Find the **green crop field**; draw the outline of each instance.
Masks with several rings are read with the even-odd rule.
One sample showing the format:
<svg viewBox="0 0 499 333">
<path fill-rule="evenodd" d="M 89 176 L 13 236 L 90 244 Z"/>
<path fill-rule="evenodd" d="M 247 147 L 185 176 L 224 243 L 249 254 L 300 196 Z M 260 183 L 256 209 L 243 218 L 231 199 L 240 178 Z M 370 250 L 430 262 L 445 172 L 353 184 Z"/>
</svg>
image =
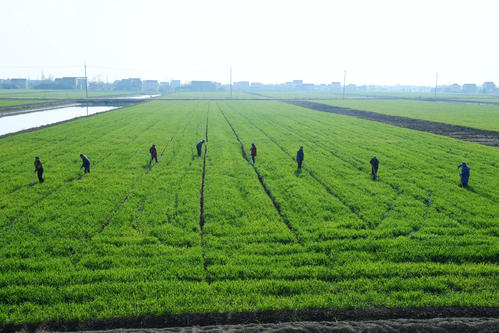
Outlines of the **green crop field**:
<svg viewBox="0 0 499 333">
<path fill-rule="evenodd" d="M 330 105 L 375 112 L 398 116 L 427 120 L 456 125 L 488 130 L 499 131 L 499 106 L 440 102 L 417 101 L 401 100 L 344 100 L 328 101 L 318 100 L 317 102 Z"/>
<path fill-rule="evenodd" d="M 0 89 L 0 98 L 83 98 L 86 96 L 85 91 L 69 90 L 49 90 L 27 89 Z M 137 93 L 126 91 L 89 91 L 88 94 L 89 97 L 99 97 L 119 95 L 139 95 L 142 93 Z"/>
<path fill-rule="evenodd" d="M 499 176 L 499 149 L 346 116 L 318 112 L 275 101 L 154 101 L 27 133 L 0 139 L 0 320 L 1 324 L 179 314 L 277 310 L 443 306 L 484 307 L 499 306 Z M 46 182 L 29 188 L 35 154 L 44 162 Z M 460 189 L 456 166 L 465 159 L 471 167 L 470 188 Z M 371 181 L 369 160 L 375 152 L 380 160 L 379 181 Z M 81 175 L 79 153 L 85 153 L 92 162 L 90 174 Z M 299 145 L 305 145 L 304 169 L 298 171 L 294 159 Z M 158 147 L 159 163 L 150 168 L 148 149 L 153 142 Z M 259 148 L 254 167 L 247 159 L 252 141 Z M 194 145 L 201 139 L 207 139 L 199 158 Z"/>
<path fill-rule="evenodd" d="M 267 97 L 271 98 L 294 99 L 311 99 L 315 98 L 322 99 L 322 98 L 327 99 L 342 99 L 342 94 L 327 92 L 307 92 L 297 91 L 295 92 L 261 92 L 260 94 Z"/>
<path fill-rule="evenodd" d="M 159 99 L 230 99 L 230 91 L 221 91 L 219 92 L 181 92 L 169 93 L 161 96 Z M 232 97 L 234 99 L 244 99 L 265 98 L 263 97 L 248 93 L 240 92 L 233 92 Z"/>
</svg>

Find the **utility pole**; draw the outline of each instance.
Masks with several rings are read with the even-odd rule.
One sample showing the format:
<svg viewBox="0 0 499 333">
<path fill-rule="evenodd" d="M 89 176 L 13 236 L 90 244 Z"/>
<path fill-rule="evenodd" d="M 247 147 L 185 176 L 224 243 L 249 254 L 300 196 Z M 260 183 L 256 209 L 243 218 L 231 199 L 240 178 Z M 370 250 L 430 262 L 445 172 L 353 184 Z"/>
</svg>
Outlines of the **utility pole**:
<svg viewBox="0 0 499 333">
<path fill-rule="evenodd" d="M 434 94 L 435 98 L 437 97 L 437 93 L 438 79 L 438 73 L 436 73 L 435 85 L 435 89 Z"/>
<path fill-rule="evenodd" d="M 232 99 L 232 68 L 230 65 L 230 99 Z"/>
<path fill-rule="evenodd" d="M 88 82 L 86 68 L 87 67 L 85 62 L 84 66 L 85 78 L 85 85 L 86 97 L 88 100 Z"/>
<path fill-rule="evenodd" d="M 346 75 L 347 71 L 345 69 L 344 71 L 344 75 L 343 88 L 342 99 L 346 98 L 345 97 L 345 89 Z"/>
<path fill-rule="evenodd" d="M 85 80 L 85 84 L 86 100 L 86 105 L 87 117 L 88 115 L 88 111 L 89 113 L 88 106 L 88 82 L 86 68 L 86 63 L 84 64 Z"/>
</svg>

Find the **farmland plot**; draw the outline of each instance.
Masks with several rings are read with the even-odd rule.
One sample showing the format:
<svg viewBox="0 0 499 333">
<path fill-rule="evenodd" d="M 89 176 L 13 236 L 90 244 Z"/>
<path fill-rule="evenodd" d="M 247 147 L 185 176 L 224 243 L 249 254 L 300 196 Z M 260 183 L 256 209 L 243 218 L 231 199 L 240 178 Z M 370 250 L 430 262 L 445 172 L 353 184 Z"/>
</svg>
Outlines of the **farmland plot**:
<svg viewBox="0 0 499 333">
<path fill-rule="evenodd" d="M 335 101 L 318 101 L 318 102 L 329 105 L 344 107 L 386 114 L 439 122 L 443 123 L 463 126 L 486 130 L 499 131 L 499 106 L 486 105 L 466 104 L 443 102 L 414 101 L 400 100 L 337 100 Z"/>
<path fill-rule="evenodd" d="M 0 192 L 0 323 L 8 323 L 138 317 L 148 315 L 299 309 L 336 308 L 448 306 L 498 306 L 499 180 L 495 174 L 499 160 L 499 153 L 494 149 L 344 116 L 321 113 L 277 102 L 235 101 L 158 101 L 82 119 L 31 133 L 27 133 L 0 140 Z M 29 188 L 32 155 L 40 155 L 46 169 L 46 183 Z M 458 189 L 456 166 L 465 157 L 472 169 L 471 189 Z M 82 177 L 76 173 L 81 151 L 92 159 L 91 173 Z M 369 160 L 374 152 L 380 160 L 380 181 L 371 181 Z M 305 147 L 305 169 L 296 170 L 295 153 L 302 143 Z M 158 148 L 160 162 L 150 168 L 148 149 L 153 142 Z M 249 163 L 249 147 L 254 141 L 259 149 L 255 165 Z M 197 156 L 194 145 L 202 138 L 206 139 L 202 157 Z"/>
</svg>

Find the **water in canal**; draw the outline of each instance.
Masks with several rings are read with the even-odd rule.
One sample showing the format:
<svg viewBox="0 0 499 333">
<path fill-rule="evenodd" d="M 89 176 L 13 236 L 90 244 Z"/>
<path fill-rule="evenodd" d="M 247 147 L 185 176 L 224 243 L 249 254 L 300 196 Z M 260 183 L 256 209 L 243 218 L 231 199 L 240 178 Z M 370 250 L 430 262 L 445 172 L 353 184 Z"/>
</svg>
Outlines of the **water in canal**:
<svg viewBox="0 0 499 333">
<path fill-rule="evenodd" d="M 69 107 L 66 107 L 33 112 L 8 116 L 0 117 L 0 136 L 3 135 L 37 127 L 54 123 L 75 118 L 116 109 L 118 107 L 108 106 L 73 106 Z"/>
</svg>

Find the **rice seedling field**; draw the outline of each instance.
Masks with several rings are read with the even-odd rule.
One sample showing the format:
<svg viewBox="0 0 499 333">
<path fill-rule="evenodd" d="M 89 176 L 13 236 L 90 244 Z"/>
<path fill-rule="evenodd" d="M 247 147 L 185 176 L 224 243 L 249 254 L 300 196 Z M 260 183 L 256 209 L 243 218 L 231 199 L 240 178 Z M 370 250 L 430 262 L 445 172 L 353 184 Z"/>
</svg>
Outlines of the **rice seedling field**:
<svg viewBox="0 0 499 333">
<path fill-rule="evenodd" d="M 344 100 L 324 101 L 322 100 L 317 102 L 324 104 L 374 112 L 398 116 L 434 121 L 443 123 L 463 126 L 486 130 L 499 131 L 499 106 L 491 105 L 483 105 L 443 102 L 418 101 L 410 100 Z"/>
<path fill-rule="evenodd" d="M 405 308 L 430 306 L 499 307 L 499 176 L 499 149 L 337 114 L 323 113 L 275 101 L 153 101 L 0 140 L 0 323 L 4 325 L 53 321 L 119 318 L 138 318 L 142 316 L 277 310 L 368 308 L 374 307 Z M 470 188 L 461 189 L 456 167 L 464 159 L 471 167 Z M 45 183 L 31 186 L 34 156 L 39 156 L 44 164 Z M 371 180 L 369 160 L 376 153 L 380 162 L 379 181 Z M 80 171 L 80 152 L 91 159 L 91 173 L 83 175 Z M 157 145 L 159 162 L 150 167 L 148 150 L 152 143 Z M 304 145 L 304 167 L 298 171 L 295 159 L 298 147 Z M 255 165 L 250 162 L 249 148 L 254 142 L 258 149 Z M 201 156 L 197 155 L 195 144 L 205 138 Z"/>
</svg>

